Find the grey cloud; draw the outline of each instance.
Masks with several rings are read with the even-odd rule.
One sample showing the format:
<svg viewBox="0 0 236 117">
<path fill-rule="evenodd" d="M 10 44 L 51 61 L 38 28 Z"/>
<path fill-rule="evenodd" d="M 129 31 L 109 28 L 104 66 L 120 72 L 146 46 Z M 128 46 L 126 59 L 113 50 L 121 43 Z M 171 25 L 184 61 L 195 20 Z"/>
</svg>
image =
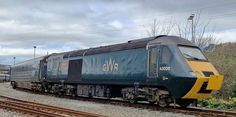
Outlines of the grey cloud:
<svg viewBox="0 0 236 117">
<path fill-rule="evenodd" d="M 163 23 L 163 21 L 167 22 L 172 18 L 180 24 L 187 22 L 187 17 L 192 13 L 196 13 L 197 10 L 201 10 L 201 22 L 211 21 L 209 29 L 215 27 L 215 31 L 219 32 L 231 29 L 236 28 L 235 17 L 228 17 L 222 18 L 221 14 L 232 13 L 235 11 L 236 2 L 233 0 L 168 0 L 111 0 L 63 0 L 21 0 L 19 1 L 11 0 L 0 1 L 0 46 L 3 48 L 25 48 L 27 49 L 32 48 L 32 45 L 36 45 L 40 48 L 64 50 L 62 48 L 69 50 L 93 47 L 102 45 L 118 43 L 137 38 L 146 37 L 147 35 L 143 26 L 152 23 L 154 18 Z M 123 26 L 118 29 L 110 25 L 110 23 L 115 21 L 120 22 Z M 20 60 L 29 59 L 31 55 L 24 55 Z M 210 21 L 211 16 L 219 16 L 214 18 Z M 0 59 L 7 58 L 9 58 L 9 56 L 1 57 Z M 7 63 L 5 59 L 3 61 L 3 63 Z"/>
</svg>

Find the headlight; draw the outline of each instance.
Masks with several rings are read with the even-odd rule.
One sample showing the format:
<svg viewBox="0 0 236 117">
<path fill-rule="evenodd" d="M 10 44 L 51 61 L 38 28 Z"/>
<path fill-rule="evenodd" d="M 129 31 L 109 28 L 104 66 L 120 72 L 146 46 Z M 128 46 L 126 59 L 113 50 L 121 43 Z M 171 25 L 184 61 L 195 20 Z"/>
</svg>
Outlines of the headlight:
<svg viewBox="0 0 236 117">
<path fill-rule="evenodd" d="M 197 75 L 192 71 L 189 72 L 190 76 L 196 77 Z"/>
</svg>

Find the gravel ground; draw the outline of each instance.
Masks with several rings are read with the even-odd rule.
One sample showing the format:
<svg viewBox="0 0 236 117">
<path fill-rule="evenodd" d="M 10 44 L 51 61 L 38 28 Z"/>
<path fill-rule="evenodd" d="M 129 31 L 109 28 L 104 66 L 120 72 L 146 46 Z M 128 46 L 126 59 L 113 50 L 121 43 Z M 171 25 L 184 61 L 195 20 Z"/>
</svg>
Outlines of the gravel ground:
<svg viewBox="0 0 236 117">
<path fill-rule="evenodd" d="M 38 94 L 32 94 L 27 92 L 15 90 L 10 86 L 10 83 L 0 83 L 0 95 L 10 96 L 15 98 L 22 99 L 27 101 L 31 101 L 41 103 L 68 108 L 76 110 L 82 111 L 99 114 L 102 115 L 116 117 L 193 117 L 189 115 L 171 113 L 167 112 L 154 111 L 152 110 L 138 108 L 126 107 L 115 105 L 107 104 L 103 104 L 92 102 L 76 100 L 67 99 L 59 98 L 51 96 L 47 96 Z M 0 117 L 24 117 L 26 116 L 19 113 L 13 112 L 12 112 L 5 110 L 0 110 Z"/>
<path fill-rule="evenodd" d="M 30 116 L 19 113 L 6 110 L 0 109 L 0 117 L 30 117 Z"/>
</svg>

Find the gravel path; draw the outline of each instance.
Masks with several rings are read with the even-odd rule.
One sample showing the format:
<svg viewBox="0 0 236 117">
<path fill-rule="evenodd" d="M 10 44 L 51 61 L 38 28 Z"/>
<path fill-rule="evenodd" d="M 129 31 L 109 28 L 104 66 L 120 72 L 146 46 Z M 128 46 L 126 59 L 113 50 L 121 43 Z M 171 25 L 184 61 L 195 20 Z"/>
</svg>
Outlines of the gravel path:
<svg viewBox="0 0 236 117">
<path fill-rule="evenodd" d="M 138 108 L 126 107 L 115 105 L 107 104 L 103 104 L 92 102 L 76 100 L 66 99 L 49 96 L 42 95 L 38 94 L 32 94 L 27 92 L 15 90 L 10 86 L 10 83 L 0 83 L 0 95 L 10 96 L 16 98 L 28 101 L 31 101 L 41 103 L 68 108 L 76 110 L 82 111 L 99 114 L 108 116 L 117 117 L 193 117 L 189 115 L 171 113 L 167 112 L 154 111 L 152 110 Z M 13 112 L 12 112 L 0 109 L 0 117 L 24 117 L 26 116 L 19 113 Z"/>
</svg>

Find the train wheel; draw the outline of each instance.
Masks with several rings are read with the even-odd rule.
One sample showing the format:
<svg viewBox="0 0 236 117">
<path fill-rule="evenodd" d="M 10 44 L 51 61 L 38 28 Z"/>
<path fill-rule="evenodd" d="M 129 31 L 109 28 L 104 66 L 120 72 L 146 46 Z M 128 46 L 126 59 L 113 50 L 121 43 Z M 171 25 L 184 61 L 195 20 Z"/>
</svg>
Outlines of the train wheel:
<svg viewBox="0 0 236 117">
<path fill-rule="evenodd" d="M 179 104 L 181 108 L 186 108 L 191 104 L 189 103 L 185 102 L 187 103 L 183 103 Z"/>
<path fill-rule="evenodd" d="M 76 97 L 77 93 L 76 95 L 77 91 L 77 89 L 73 89 L 72 91 L 72 95 L 71 93 L 72 97 Z"/>
<path fill-rule="evenodd" d="M 168 107 L 171 101 L 171 99 L 167 96 L 169 95 L 163 95 L 159 97 L 158 105 L 161 107 Z"/>
<path fill-rule="evenodd" d="M 138 102 L 136 101 L 138 100 L 133 99 L 129 99 L 129 102 L 133 104 Z"/>
<path fill-rule="evenodd" d="M 165 98 L 163 98 L 159 100 L 158 104 L 159 106 L 165 108 L 163 107 L 168 107 L 169 105 L 169 104 Z"/>
<path fill-rule="evenodd" d="M 177 103 L 179 104 L 181 108 L 186 108 L 192 103 L 188 102 L 181 102 Z"/>
<path fill-rule="evenodd" d="M 90 91 L 87 95 L 88 98 L 93 98 L 93 96 L 91 92 Z"/>
<path fill-rule="evenodd" d="M 126 100 L 130 102 L 131 103 L 137 103 L 137 99 L 136 101 L 134 94 L 130 92 L 124 92 L 122 94 L 123 96 L 123 100 Z"/>
<path fill-rule="evenodd" d="M 156 103 L 156 101 L 149 101 L 149 105 L 150 104 L 152 105 Z"/>
<path fill-rule="evenodd" d="M 11 82 L 12 88 L 15 89 L 17 88 L 16 83 L 17 82 Z"/>
<path fill-rule="evenodd" d="M 177 100 L 177 104 L 182 108 L 187 108 L 192 102 L 192 100 Z"/>
<path fill-rule="evenodd" d="M 110 97 L 111 99 L 111 92 L 109 88 L 107 88 L 105 93 L 105 97 L 109 99 Z"/>
</svg>

